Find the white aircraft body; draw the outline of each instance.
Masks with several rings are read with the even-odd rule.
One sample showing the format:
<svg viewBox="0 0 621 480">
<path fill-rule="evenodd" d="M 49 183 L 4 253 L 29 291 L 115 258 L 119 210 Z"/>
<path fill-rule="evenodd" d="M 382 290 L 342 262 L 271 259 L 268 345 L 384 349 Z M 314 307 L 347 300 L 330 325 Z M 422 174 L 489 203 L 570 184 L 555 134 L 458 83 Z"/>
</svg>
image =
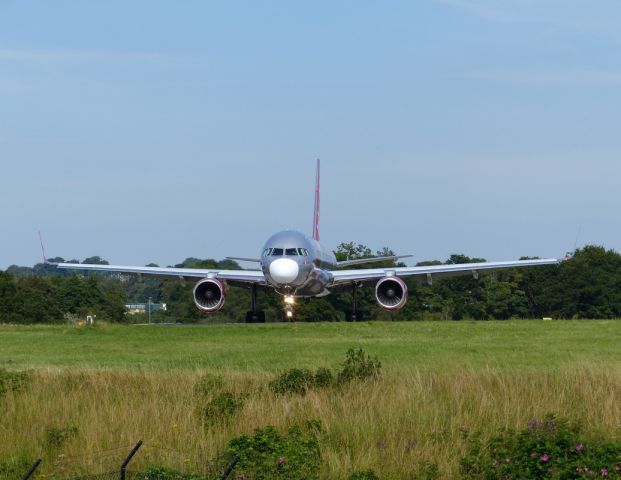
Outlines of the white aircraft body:
<svg viewBox="0 0 621 480">
<path fill-rule="evenodd" d="M 193 291 L 195 304 L 201 310 L 208 313 L 217 312 L 224 306 L 228 284 L 252 287 L 251 309 L 246 316 L 246 322 L 265 322 L 264 312 L 258 311 L 256 299 L 257 287 L 271 288 L 285 297 L 285 318 L 293 318 L 294 297 L 317 297 L 329 294 L 333 287 L 352 286 L 352 309 L 346 314 L 349 321 L 360 320 L 361 316 L 357 308 L 356 290 L 365 284 L 374 283 L 377 303 L 384 309 L 395 311 L 401 309 L 407 302 L 408 287 L 402 279 L 412 277 L 430 282 L 435 278 L 460 275 L 471 275 L 478 277 L 478 273 L 510 268 L 556 264 L 560 261 L 554 258 L 528 260 L 404 267 L 349 269 L 345 267 L 357 264 L 365 264 L 408 257 L 412 255 L 388 256 L 341 261 L 337 261 L 334 254 L 319 244 L 320 194 L 320 165 L 318 160 L 317 164 L 313 232 L 311 238 L 297 231 L 287 230 L 276 233 L 265 242 L 260 258 L 227 257 L 230 259 L 253 262 L 260 264 L 260 269 L 241 270 L 145 267 L 133 266 L 63 263 L 54 264 L 61 269 L 114 272 L 160 277 L 174 277 L 185 280 L 198 279 Z"/>
</svg>

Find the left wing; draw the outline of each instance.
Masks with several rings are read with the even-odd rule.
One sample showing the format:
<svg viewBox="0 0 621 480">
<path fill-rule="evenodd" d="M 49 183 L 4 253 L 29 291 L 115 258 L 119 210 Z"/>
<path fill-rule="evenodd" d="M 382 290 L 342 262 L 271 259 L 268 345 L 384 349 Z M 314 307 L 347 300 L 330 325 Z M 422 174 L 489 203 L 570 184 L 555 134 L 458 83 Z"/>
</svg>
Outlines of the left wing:
<svg viewBox="0 0 621 480">
<path fill-rule="evenodd" d="M 112 272 L 134 274 L 156 277 L 176 277 L 180 279 L 186 279 L 210 277 L 233 282 L 265 284 L 265 278 L 261 270 L 233 270 L 211 269 L 178 268 L 158 267 L 147 267 L 91 264 L 67 263 L 60 263 L 56 264 L 50 263 L 60 269 L 80 270 L 106 272 Z"/>
<path fill-rule="evenodd" d="M 549 259 L 543 259 L 512 261 L 456 264 L 425 266 L 367 269 L 353 270 L 336 270 L 330 272 L 333 277 L 332 285 L 347 283 L 358 281 L 370 281 L 393 275 L 400 277 L 418 277 L 430 281 L 435 278 L 470 274 L 477 277 L 479 272 L 487 272 L 510 268 L 534 266 L 559 264 L 560 260 L 551 258 Z"/>
</svg>

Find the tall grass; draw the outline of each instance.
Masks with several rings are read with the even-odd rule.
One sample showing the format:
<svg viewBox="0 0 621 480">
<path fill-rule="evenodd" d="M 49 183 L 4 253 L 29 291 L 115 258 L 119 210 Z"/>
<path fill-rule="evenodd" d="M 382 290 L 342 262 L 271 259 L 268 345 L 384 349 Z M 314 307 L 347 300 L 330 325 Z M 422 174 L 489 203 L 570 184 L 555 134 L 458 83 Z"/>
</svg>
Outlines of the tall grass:
<svg viewBox="0 0 621 480">
<path fill-rule="evenodd" d="M 436 372 L 408 367 L 388 367 L 378 381 L 355 382 L 343 388 L 311 391 L 305 395 L 276 396 L 266 387 L 274 375 L 270 373 L 227 370 L 209 370 L 222 376 L 222 385 L 213 385 L 213 392 L 196 391 L 195 386 L 207 371 L 203 369 L 166 371 L 152 369 L 130 370 L 83 369 L 79 370 L 41 369 L 34 372 L 29 387 L 20 392 L 8 392 L 0 402 L 0 460 L 21 455 L 43 458 L 41 473 L 47 476 L 99 472 L 117 468 L 124 456 L 138 439 L 145 439 L 145 444 L 132 465 L 136 468 L 162 464 L 182 471 L 203 472 L 207 462 L 221 452 L 232 437 L 269 424 L 282 428 L 309 419 L 319 419 L 323 427 L 320 439 L 324 478 L 345 478 L 354 469 L 374 468 L 380 475 L 392 478 L 413 478 L 422 461 L 437 462 L 442 479 L 458 477 L 458 462 L 465 450 L 468 436 L 478 431 L 487 436 L 504 427 L 522 428 L 532 418 L 539 418 L 551 412 L 580 423 L 587 435 L 621 439 L 621 371 L 616 367 L 586 366 L 534 371 L 467 367 Z M 243 407 L 227 421 L 207 423 L 200 418 L 200 407 L 215 390 L 231 392 L 245 398 Z M 51 428 L 75 432 L 60 442 L 50 442 Z"/>
</svg>

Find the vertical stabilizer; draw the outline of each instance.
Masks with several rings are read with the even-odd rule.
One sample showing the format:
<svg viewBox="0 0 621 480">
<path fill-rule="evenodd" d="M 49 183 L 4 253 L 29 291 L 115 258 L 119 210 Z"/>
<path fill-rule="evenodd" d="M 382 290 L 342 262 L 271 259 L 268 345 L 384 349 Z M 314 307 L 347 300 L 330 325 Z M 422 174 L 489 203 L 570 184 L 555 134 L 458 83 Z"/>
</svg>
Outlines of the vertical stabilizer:
<svg viewBox="0 0 621 480">
<path fill-rule="evenodd" d="M 313 231 L 313 238 L 317 241 L 319 241 L 320 208 L 320 160 L 317 158 L 316 175 L 315 195 L 314 208 Z"/>
</svg>

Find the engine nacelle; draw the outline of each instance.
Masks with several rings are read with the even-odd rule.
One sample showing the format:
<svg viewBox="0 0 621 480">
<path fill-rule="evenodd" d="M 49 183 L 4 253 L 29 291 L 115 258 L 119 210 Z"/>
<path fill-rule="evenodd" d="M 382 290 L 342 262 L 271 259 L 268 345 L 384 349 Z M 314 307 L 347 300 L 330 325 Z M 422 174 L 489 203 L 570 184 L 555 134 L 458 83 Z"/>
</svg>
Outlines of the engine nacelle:
<svg viewBox="0 0 621 480">
<path fill-rule="evenodd" d="M 226 290 L 224 284 L 219 280 L 210 278 L 206 278 L 199 281 L 195 286 L 193 291 L 194 301 L 197 307 L 202 311 L 210 313 L 217 312 L 224 306 L 226 294 Z"/>
<path fill-rule="evenodd" d="M 381 307 L 387 310 L 395 311 L 400 309 L 407 303 L 408 290 L 407 286 L 403 280 L 395 276 L 388 276 L 379 280 L 376 286 L 376 300 Z"/>
</svg>

